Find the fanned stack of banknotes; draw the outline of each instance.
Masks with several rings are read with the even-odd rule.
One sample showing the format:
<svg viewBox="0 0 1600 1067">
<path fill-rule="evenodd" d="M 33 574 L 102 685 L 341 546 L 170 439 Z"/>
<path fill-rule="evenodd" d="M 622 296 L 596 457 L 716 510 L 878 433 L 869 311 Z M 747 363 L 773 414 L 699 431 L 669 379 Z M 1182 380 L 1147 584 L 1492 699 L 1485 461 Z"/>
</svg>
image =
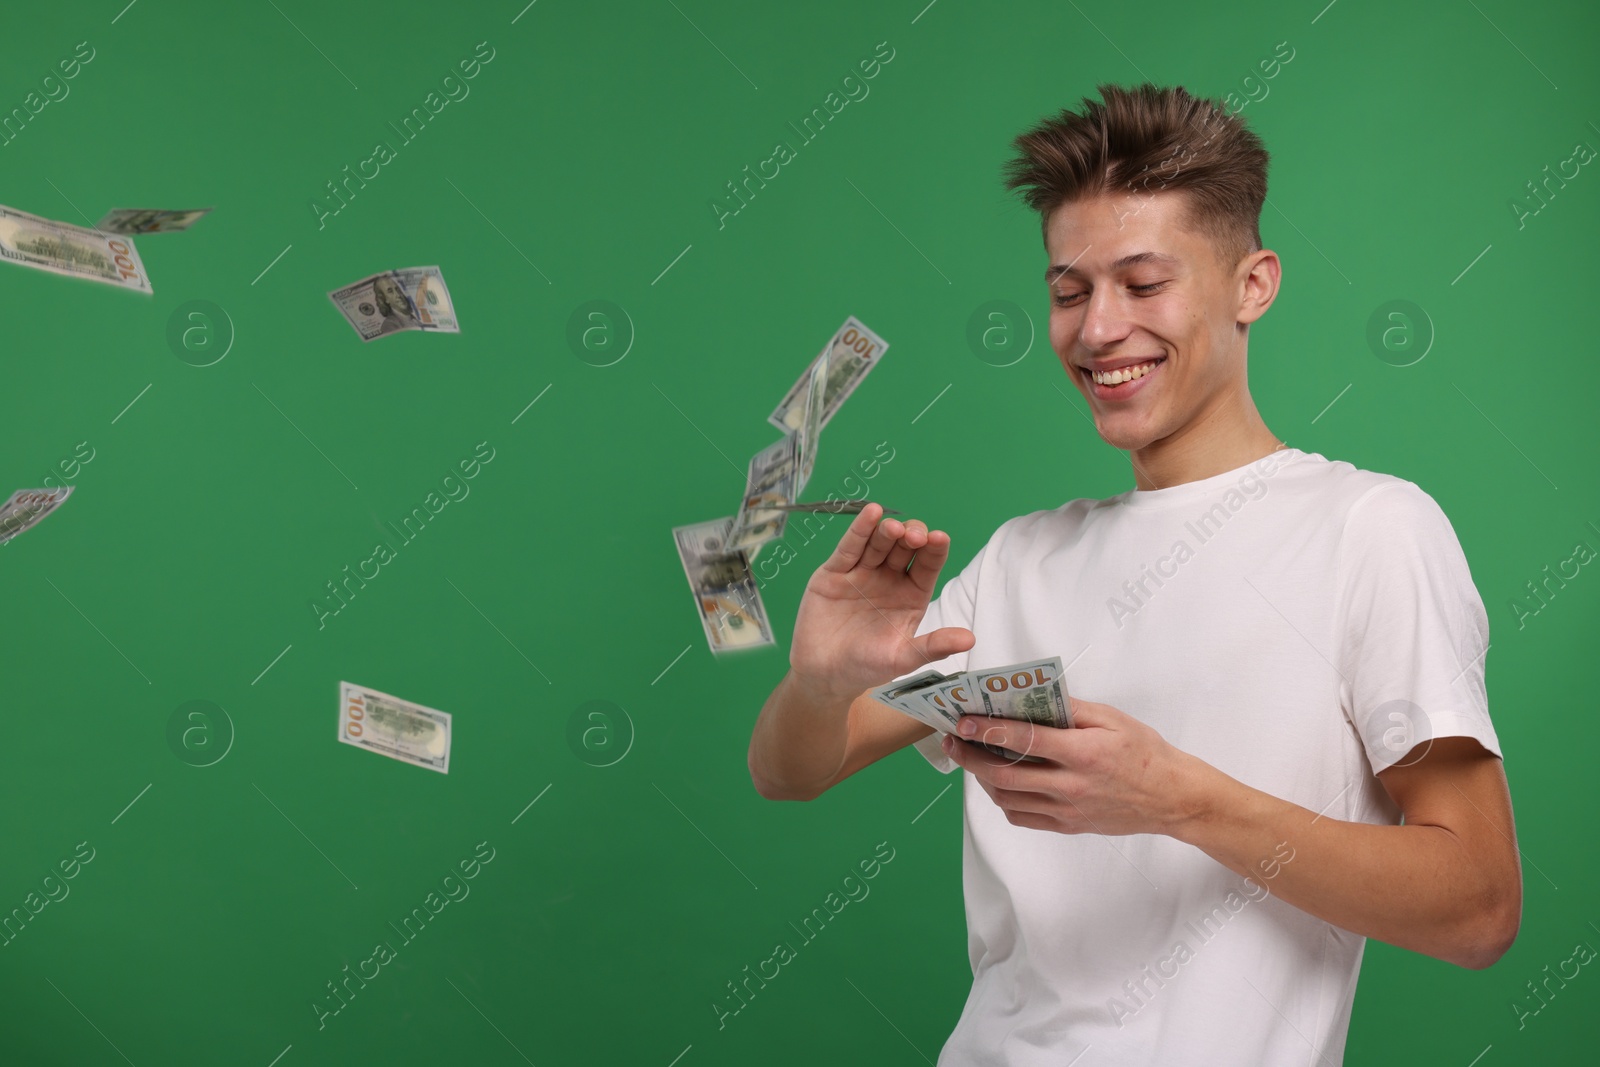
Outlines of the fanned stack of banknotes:
<svg viewBox="0 0 1600 1067">
<path fill-rule="evenodd" d="M 845 512 L 861 510 L 862 501 L 796 502 L 814 467 L 820 431 L 883 356 L 889 344 L 851 315 L 829 340 L 767 419 L 785 435 L 750 459 L 744 496 L 735 516 L 674 528 L 673 534 L 711 650 L 716 653 L 775 644 L 775 640 L 750 566 L 764 544 L 783 535 L 789 514 L 794 511 Z"/>
<path fill-rule="evenodd" d="M 943 733 L 956 735 L 959 717 L 966 714 L 1002 717 L 1057 728 L 1073 726 L 1060 657 L 1052 657 L 1003 666 L 948 674 L 931 669 L 873 690 L 870 696 Z M 1004 759 L 1044 762 L 1041 758 L 975 739 L 981 747 Z"/>
</svg>

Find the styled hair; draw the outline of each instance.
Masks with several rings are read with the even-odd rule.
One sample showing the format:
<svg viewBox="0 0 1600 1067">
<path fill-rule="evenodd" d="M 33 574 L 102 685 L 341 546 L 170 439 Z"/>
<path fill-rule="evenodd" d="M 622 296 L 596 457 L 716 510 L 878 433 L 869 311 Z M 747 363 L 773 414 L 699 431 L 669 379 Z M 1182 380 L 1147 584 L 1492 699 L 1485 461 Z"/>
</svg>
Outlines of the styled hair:
<svg viewBox="0 0 1600 1067">
<path fill-rule="evenodd" d="M 1019 154 L 1003 166 L 1004 184 L 1041 216 L 1041 234 L 1047 238 L 1051 216 L 1064 204 L 1107 193 L 1151 195 L 1163 190 L 1187 192 L 1184 224 L 1210 239 L 1219 261 L 1229 268 L 1260 247 L 1259 218 L 1266 195 L 1269 156 L 1260 139 L 1237 114 L 1229 114 L 1222 101 L 1192 96 L 1182 87 L 1158 87 L 1148 82 L 1132 88 L 1106 84 L 1096 86 L 1104 103 L 1085 97 L 1081 114 L 1066 109 L 1017 136 L 1011 144 Z"/>
</svg>

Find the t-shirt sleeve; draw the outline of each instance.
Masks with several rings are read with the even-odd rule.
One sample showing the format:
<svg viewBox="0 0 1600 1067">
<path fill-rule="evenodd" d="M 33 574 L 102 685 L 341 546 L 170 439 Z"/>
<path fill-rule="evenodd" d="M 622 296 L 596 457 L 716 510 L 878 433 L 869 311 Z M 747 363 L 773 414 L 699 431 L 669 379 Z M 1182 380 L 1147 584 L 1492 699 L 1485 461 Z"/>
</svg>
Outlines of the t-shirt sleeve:
<svg viewBox="0 0 1600 1067">
<path fill-rule="evenodd" d="M 1485 654 L 1489 646 L 1488 619 L 1455 532 L 1439 505 L 1416 484 L 1398 478 L 1367 491 L 1350 509 L 1341 538 L 1337 567 L 1338 603 L 1335 626 L 1342 709 L 1361 737 L 1374 773 L 1423 758 L 1428 740 L 1446 736 L 1471 736 L 1497 757 L 1503 755 L 1488 712 L 1485 682 Z"/>
<path fill-rule="evenodd" d="M 930 603 L 928 609 L 913 636 L 919 636 L 947 626 L 957 626 L 974 630 L 977 579 L 982 560 L 987 549 L 987 544 L 959 573 L 947 581 L 938 595 Z M 913 746 L 938 770 L 948 775 L 959 766 L 941 748 L 942 732 L 935 732 L 914 742 Z M 970 650 L 952 654 L 942 659 L 930 662 L 900 677 L 904 678 L 928 670 L 937 670 L 947 674 L 966 671 Z"/>
</svg>

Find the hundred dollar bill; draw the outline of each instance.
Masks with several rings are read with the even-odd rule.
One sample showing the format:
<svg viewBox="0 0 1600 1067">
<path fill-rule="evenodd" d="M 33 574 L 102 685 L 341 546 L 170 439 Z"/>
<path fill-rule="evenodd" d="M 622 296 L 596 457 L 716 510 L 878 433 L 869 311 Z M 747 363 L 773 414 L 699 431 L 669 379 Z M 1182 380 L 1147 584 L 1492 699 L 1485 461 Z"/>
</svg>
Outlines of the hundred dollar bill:
<svg viewBox="0 0 1600 1067">
<path fill-rule="evenodd" d="M 940 732 L 958 736 L 959 718 L 965 714 L 979 714 L 977 706 L 968 701 L 968 676 L 963 673 L 945 675 L 933 669 L 896 683 L 891 683 L 872 692 L 872 696 Z M 1041 757 L 1017 753 L 1006 748 L 981 741 L 973 741 L 1001 758 L 1031 762 L 1045 762 Z"/>
<path fill-rule="evenodd" d="M 970 693 L 981 708 L 980 714 L 1003 717 L 1060 729 L 1072 727 L 1069 701 L 1062 676 L 1063 668 L 1058 656 L 1008 666 L 967 672 Z M 988 750 L 1005 758 L 1015 758 L 1019 755 L 1000 746 L 979 742 Z M 1021 756 L 1030 761 L 1038 761 L 1037 757 Z"/>
<path fill-rule="evenodd" d="M 674 528 L 674 539 L 693 593 L 711 651 L 715 653 L 773 645 L 775 640 L 745 552 L 728 548 L 728 533 L 734 518 L 730 517 Z"/>
<path fill-rule="evenodd" d="M 819 442 L 831 356 L 831 346 L 826 348 L 810 369 L 805 392 L 804 410 L 797 430 L 797 455 L 798 473 L 794 487 L 794 494 L 797 498 L 813 471 Z"/>
<path fill-rule="evenodd" d="M 766 503 L 761 506 L 766 510 L 788 512 L 818 512 L 848 514 L 859 514 L 867 504 L 867 500 L 838 499 L 830 501 L 791 503 Z M 882 512 L 884 516 L 901 514 L 897 509 L 884 508 Z"/>
<path fill-rule="evenodd" d="M 763 544 L 783 535 L 787 521 L 787 512 L 769 506 L 792 502 L 798 494 L 799 466 L 797 432 L 790 432 L 752 457 L 748 469 L 745 493 L 728 534 L 729 551 L 745 551 L 753 562 Z"/>
<path fill-rule="evenodd" d="M 964 672 L 935 687 L 928 699 L 937 701 L 953 713 L 957 722 L 961 716 L 986 714 L 973 686 L 973 676 L 971 672 Z M 1030 762 L 1045 762 L 1041 757 L 1015 752 L 1002 746 L 975 739 L 973 743 L 1002 758 Z"/>
<path fill-rule="evenodd" d="M 412 330 L 460 333 L 449 293 L 438 266 L 426 266 L 386 271 L 360 280 L 328 294 L 331 300 L 365 342 L 393 333 Z"/>
<path fill-rule="evenodd" d="M 924 689 L 919 694 L 925 705 L 932 710 L 953 730 L 958 726 L 959 717 L 963 712 L 953 701 L 949 701 L 935 689 Z"/>
<path fill-rule="evenodd" d="M 384 693 L 351 683 L 342 681 L 340 691 L 339 740 L 410 764 L 448 773 L 451 735 L 451 715 Z"/>
<path fill-rule="evenodd" d="M 98 229 L 117 234 L 138 234 L 184 231 L 212 208 L 188 210 L 122 209 L 114 209 L 108 212 L 97 225 Z"/>
<path fill-rule="evenodd" d="M 748 472 L 745 496 L 736 515 L 730 536 L 732 547 L 744 549 L 753 562 L 764 543 L 782 536 L 786 523 L 788 506 L 799 496 L 813 469 L 820 431 L 822 400 L 829 361 L 825 352 L 824 357 L 812 366 L 804 399 L 804 415 L 799 426 L 752 458 Z"/>
<path fill-rule="evenodd" d="M 936 670 L 927 670 L 908 678 L 881 686 L 871 691 L 870 696 L 932 727 L 949 732 L 954 728 L 953 722 L 948 722 L 943 715 L 924 702 L 923 697 L 927 687 L 945 680 L 947 676 Z"/>
<path fill-rule="evenodd" d="M 870 696 L 942 732 L 955 733 L 960 712 L 935 695 L 939 688 L 960 678 L 959 674 L 949 675 L 930 669 L 907 678 L 881 686 L 870 692 Z"/>
<path fill-rule="evenodd" d="M 1002 667 L 967 671 L 972 697 L 982 707 L 980 714 L 999 716 L 1056 728 L 1070 728 L 1072 724 L 1066 690 L 1062 677 L 1063 669 L 1060 657 L 1050 657 Z"/>
<path fill-rule="evenodd" d="M 970 696 L 969 676 L 964 672 L 946 676 L 946 681 L 936 684 L 931 691 L 940 698 L 943 705 L 952 709 L 957 716 L 981 714 L 980 704 Z"/>
<path fill-rule="evenodd" d="M 960 676 L 944 676 L 932 686 L 925 687 L 902 698 L 903 702 L 917 704 L 925 714 L 931 715 L 932 719 L 924 719 L 943 733 L 956 733 L 960 715 L 964 713 L 955 703 L 940 695 L 939 689 L 942 684 Z"/>
<path fill-rule="evenodd" d="M 74 486 L 66 486 L 51 489 L 17 490 L 0 508 L 0 545 L 36 525 L 61 505 L 72 493 Z"/>
<path fill-rule="evenodd" d="M 946 675 L 932 669 L 872 691 L 872 696 L 941 731 L 955 735 L 961 715 L 997 716 L 1062 728 L 1072 726 L 1059 656 L 1002 667 Z M 978 739 L 972 742 L 1005 759 L 1044 762 L 1041 757 L 1020 753 Z"/>
<path fill-rule="evenodd" d="M 889 344 L 853 316 L 849 316 L 843 325 L 792 387 L 769 417 L 769 422 L 781 431 L 799 429 L 803 422 L 806 393 L 812 367 L 826 355 L 829 361 L 820 426 L 824 426 L 886 352 Z"/>
<path fill-rule="evenodd" d="M 0 257 L 12 263 L 64 275 L 91 279 L 146 293 L 153 293 L 153 289 L 131 238 L 43 218 L 0 205 Z"/>
</svg>

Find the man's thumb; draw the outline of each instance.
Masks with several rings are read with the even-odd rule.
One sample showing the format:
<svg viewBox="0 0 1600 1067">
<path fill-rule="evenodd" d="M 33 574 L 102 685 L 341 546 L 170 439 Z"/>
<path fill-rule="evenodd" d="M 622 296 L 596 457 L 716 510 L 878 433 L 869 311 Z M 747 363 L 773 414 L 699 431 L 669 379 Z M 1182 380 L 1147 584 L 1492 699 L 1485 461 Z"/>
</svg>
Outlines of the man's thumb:
<svg viewBox="0 0 1600 1067">
<path fill-rule="evenodd" d="M 961 627 L 945 627 L 924 635 L 919 641 L 924 663 L 940 660 L 957 653 L 968 651 L 975 645 L 975 636 L 971 630 Z"/>
</svg>

